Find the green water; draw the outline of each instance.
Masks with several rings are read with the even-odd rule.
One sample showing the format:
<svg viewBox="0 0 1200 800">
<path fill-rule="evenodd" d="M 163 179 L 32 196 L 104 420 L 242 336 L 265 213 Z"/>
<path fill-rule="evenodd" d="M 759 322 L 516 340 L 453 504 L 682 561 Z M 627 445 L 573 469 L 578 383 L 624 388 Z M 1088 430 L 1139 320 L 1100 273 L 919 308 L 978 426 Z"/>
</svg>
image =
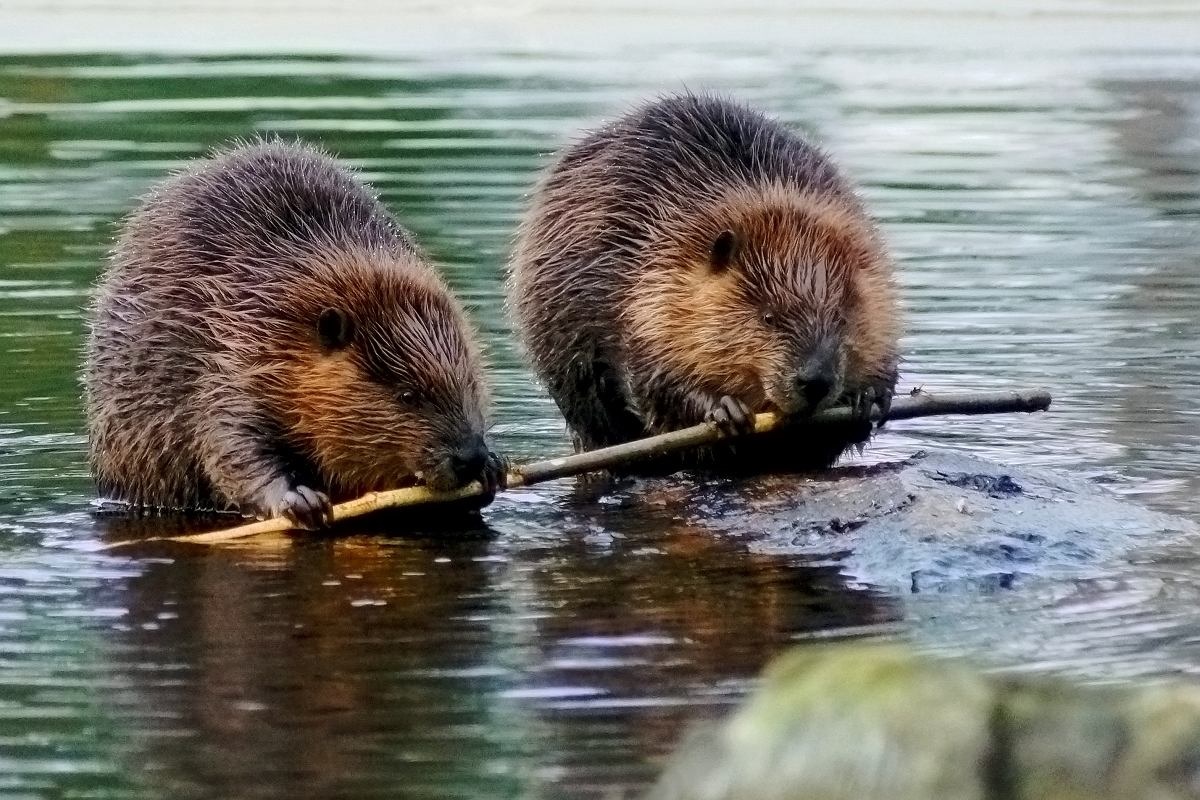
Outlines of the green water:
<svg viewBox="0 0 1200 800">
<path fill-rule="evenodd" d="M 1050 466 L 1096 478 L 1159 509 L 1197 518 L 1200 511 L 1200 48 L 1036 48 L 1019 56 L 947 43 L 799 49 L 780 41 L 661 46 L 634 40 L 574 53 L 548 44 L 476 43 L 451 57 L 0 56 L 0 795 L 16 797 L 610 797 L 642 787 L 688 723 L 736 701 L 767 657 L 798 638 L 855 633 L 897 635 L 1014 666 L 1115 680 L 1200 670 L 1200 564 L 1185 547 L 1098 565 L 1086 575 L 997 592 L 914 597 L 758 544 L 769 531 L 715 531 L 686 522 L 681 507 L 720 510 L 727 487 L 695 487 L 682 478 L 623 487 L 597 500 L 559 484 L 503 495 L 477 529 L 219 549 L 160 548 L 114 556 L 93 547 L 106 534 L 92 518 L 76 372 L 87 295 L 119 218 L 154 180 L 215 144 L 268 131 L 318 141 L 356 167 L 432 254 L 470 307 L 488 342 L 497 399 L 495 439 L 516 460 L 567 450 L 561 419 L 520 362 L 501 310 L 503 265 L 525 192 L 549 154 L 579 130 L 643 97 L 685 85 L 729 91 L 816 135 L 860 182 L 898 256 L 908 320 L 902 388 L 1046 386 L 1056 397 L 1046 416 L 896 424 L 865 455 L 876 461 L 931 447 L 967 451 L 1003 463 Z"/>
</svg>

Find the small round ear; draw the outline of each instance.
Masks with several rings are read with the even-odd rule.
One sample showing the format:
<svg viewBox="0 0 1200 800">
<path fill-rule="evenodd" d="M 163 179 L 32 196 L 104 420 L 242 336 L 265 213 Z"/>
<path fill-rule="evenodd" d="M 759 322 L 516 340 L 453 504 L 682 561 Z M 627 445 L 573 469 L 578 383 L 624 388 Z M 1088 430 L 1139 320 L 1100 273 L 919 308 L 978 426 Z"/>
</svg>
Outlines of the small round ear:
<svg viewBox="0 0 1200 800">
<path fill-rule="evenodd" d="M 330 349 L 341 349 L 345 347 L 351 342 L 354 332 L 353 322 L 349 316 L 344 310 L 330 307 L 323 310 L 320 314 L 317 321 L 317 331 L 323 345 Z"/>
<path fill-rule="evenodd" d="M 737 240 L 733 231 L 727 229 L 718 234 L 713 242 L 710 253 L 710 266 L 714 272 L 721 272 L 728 268 L 732 262 L 737 249 Z"/>
</svg>

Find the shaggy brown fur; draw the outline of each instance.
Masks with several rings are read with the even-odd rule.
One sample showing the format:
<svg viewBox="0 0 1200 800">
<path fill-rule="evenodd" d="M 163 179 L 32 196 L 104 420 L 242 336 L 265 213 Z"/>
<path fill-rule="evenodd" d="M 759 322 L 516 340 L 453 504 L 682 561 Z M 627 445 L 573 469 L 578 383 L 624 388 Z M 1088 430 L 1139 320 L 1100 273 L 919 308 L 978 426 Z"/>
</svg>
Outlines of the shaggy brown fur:
<svg viewBox="0 0 1200 800">
<path fill-rule="evenodd" d="M 519 234 L 511 269 L 508 301 L 534 366 L 568 421 L 579 449 L 595 448 L 710 419 L 745 428 L 750 413 L 771 409 L 800 416 L 834 403 L 853 403 L 861 412 L 860 422 L 841 429 L 763 443 L 767 450 L 797 466 L 827 466 L 848 446 L 868 438 L 871 403 L 887 408 L 896 382 L 900 323 L 890 257 L 852 187 L 823 153 L 782 126 L 745 107 L 710 97 L 686 95 L 655 101 L 586 136 L 560 157 L 541 181 Z"/>
<path fill-rule="evenodd" d="M 265 514 L 287 513 L 310 525 L 326 521 L 329 500 L 424 480 L 441 489 L 480 479 L 494 490 L 503 466 L 484 443 L 486 395 L 480 356 L 464 312 L 408 235 L 367 189 L 326 155 L 299 145 L 269 142 L 240 147 L 200 162 L 158 187 L 126 222 L 93 306 L 85 372 L 91 467 L 101 493 L 138 506 L 176 508 L 234 508 Z"/>
</svg>

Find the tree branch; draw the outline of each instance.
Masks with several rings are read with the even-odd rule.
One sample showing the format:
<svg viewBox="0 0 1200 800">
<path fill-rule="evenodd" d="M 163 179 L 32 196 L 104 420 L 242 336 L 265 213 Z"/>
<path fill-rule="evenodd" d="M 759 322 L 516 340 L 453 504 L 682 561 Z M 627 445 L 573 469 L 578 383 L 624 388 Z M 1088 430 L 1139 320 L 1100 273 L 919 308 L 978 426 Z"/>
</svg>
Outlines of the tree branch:
<svg viewBox="0 0 1200 800">
<path fill-rule="evenodd" d="M 715 443 L 729 437 L 710 422 L 592 451 L 516 466 L 507 474 L 509 489 L 606 469 L 628 466 L 664 455 Z M 969 415 L 1045 411 L 1050 405 L 1052 397 L 1045 391 L 1009 392 L 994 394 L 932 394 L 919 389 L 895 399 L 888 415 L 889 421 L 940 415 Z M 333 506 L 333 520 L 337 522 L 388 509 L 459 501 L 480 495 L 483 489 L 477 482 L 452 491 L 439 492 L 420 486 L 372 493 Z M 277 517 L 212 532 L 111 543 L 106 549 L 147 541 L 168 541 L 212 544 L 263 534 L 290 531 L 296 526 L 287 518 Z M 822 411 L 801 424 L 814 426 L 852 421 L 852 410 L 845 405 Z M 761 413 L 755 417 L 755 434 L 766 433 L 780 426 L 785 419 L 773 413 Z M 879 421 L 878 408 L 872 410 L 872 420 Z"/>
</svg>

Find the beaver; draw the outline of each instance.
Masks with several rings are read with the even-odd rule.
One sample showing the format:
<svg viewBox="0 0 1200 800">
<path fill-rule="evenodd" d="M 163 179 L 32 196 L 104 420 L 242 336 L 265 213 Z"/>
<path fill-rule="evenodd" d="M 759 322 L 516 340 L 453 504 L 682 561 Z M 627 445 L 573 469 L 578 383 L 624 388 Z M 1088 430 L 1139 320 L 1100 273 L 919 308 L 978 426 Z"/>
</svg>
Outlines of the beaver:
<svg viewBox="0 0 1200 800">
<path fill-rule="evenodd" d="M 92 305 L 84 377 L 91 468 L 101 494 L 138 507 L 168 509 L 231 509 L 263 515 L 285 514 L 306 527 L 328 524 L 331 500 L 421 482 L 445 490 L 479 479 L 490 495 L 502 480 L 504 463 L 484 441 L 488 396 L 479 347 L 463 310 L 409 234 L 357 178 L 322 151 L 300 143 L 266 140 L 235 145 L 195 164 L 156 188 L 125 222 Z"/>
<path fill-rule="evenodd" d="M 853 186 L 819 148 L 755 110 L 716 96 L 684 94 L 651 102 L 584 136 L 559 157 L 539 182 L 517 236 L 510 268 L 508 304 L 535 370 L 565 416 L 578 449 L 591 449 L 709 420 L 730 432 L 750 430 L 754 412 L 773 410 L 796 420 L 835 403 L 849 403 L 857 412 L 853 424 L 811 430 L 792 440 L 763 442 L 762 454 L 774 453 L 802 468 L 831 465 L 843 451 L 870 438 L 872 405 L 887 413 L 897 378 L 900 320 L 891 258 Z"/>
</svg>

